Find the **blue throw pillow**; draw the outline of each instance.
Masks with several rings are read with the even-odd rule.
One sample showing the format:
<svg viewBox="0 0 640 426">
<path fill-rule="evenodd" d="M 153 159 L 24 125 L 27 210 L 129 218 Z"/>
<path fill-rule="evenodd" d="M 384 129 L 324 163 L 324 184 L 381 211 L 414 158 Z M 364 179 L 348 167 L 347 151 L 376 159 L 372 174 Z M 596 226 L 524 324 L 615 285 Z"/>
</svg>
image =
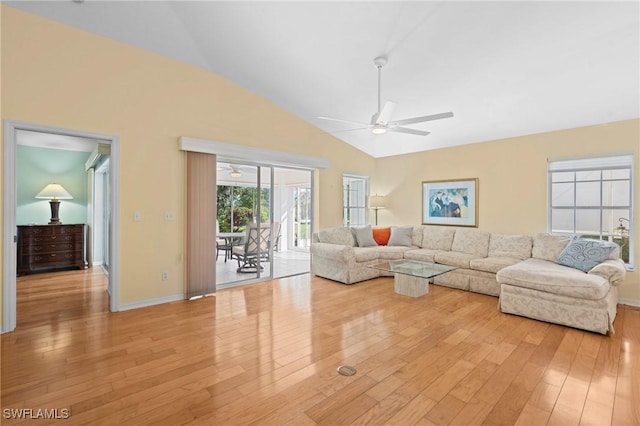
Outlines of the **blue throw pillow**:
<svg viewBox="0 0 640 426">
<path fill-rule="evenodd" d="M 604 241 L 598 240 L 585 239 L 574 237 L 561 252 L 557 262 L 562 265 L 578 269 L 587 272 L 600 263 L 608 259 L 612 251 L 616 248 L 616 244 Z"/>
</svg>

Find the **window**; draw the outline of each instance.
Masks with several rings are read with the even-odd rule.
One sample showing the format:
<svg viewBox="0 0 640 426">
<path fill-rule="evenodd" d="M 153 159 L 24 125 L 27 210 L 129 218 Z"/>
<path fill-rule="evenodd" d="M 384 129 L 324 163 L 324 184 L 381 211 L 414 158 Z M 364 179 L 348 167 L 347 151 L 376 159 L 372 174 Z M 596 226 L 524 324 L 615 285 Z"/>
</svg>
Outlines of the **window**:
<svg viewBox="0 0 640 426">
<path fill-rule="evenodd" d="M 308 184 L 298 184 L 291 188 L 292 194 L 291 198 L 293 203 L 293 230 L 294 236 L 293 247 L 309 247 L 311 242 L 310 238 L 311 234 L 311 208 L 312 198 L 311 189 Z"/>
<path fill-rule="evenodd" d="M 363 176 L 347 175 L 343 175 L 343 222 L 344 226 L 363 226 L 367 224 L 367 211 L 366 207 L 368 188 L 368 178 Z"/>
<path fill-rule="evenodd" d="M 549 162 L 548 168 L 549 178 L 549 224 L 550 232 L 563 234 L 578 235 L 584 238 L 602 239 L 618 243 L 621 248 L 621 256 L 627 267 L 632 268 L 633 255 L 632 250 L 633 232 L 632 209 L 633 157 L 630 155 Z"/>
</svg>

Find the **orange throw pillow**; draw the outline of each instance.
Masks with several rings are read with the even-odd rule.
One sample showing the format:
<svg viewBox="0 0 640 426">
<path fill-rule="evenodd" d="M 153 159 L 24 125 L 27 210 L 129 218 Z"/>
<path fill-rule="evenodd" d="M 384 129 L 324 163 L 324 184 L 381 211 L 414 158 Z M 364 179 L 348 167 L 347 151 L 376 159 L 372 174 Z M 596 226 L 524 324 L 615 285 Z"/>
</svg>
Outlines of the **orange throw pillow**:
<svg viewBox="0 0 640 426">
<path fill-rule="evenodd" d="M 373 237 L 375 241 L 376 241 L 378 245 L 387 245 L 387 244 L 389 240 L 391 231 L 389 226 L 385 228 L 374 228 L 372 229 L 373 233 Z"/>
</svg>

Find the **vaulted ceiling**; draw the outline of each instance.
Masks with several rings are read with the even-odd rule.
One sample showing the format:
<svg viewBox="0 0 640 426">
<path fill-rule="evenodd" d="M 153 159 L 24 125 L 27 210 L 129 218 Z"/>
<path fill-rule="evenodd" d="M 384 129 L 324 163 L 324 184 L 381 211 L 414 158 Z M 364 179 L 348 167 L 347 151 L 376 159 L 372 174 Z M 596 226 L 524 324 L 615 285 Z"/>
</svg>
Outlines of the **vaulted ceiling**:
<svg viewBox="0 0 640 426">
<path fill-rule="evenodd" d="M 400 154 L 597 124 L 640 117 L 640 4 L 636 1 L 435 2 L 338 2 L 106 1 L 3 2 L 11 6 L 203 68 L 223 76 L 318 127 L 318 132 L 328 132 L 376 158 Z M 378 108 L 378 74 L 373 59 L 383 55 L 389 60 L 382 70 L 382 103 L 388 100 L 397 102 L 393 120 L 452 111 L 455 117 L 406 126 L 431 132 L 427 137 L 396 133 L 376 135 L 358 125 L 319 119 L 319 115 L 368 124 Z"/>
</svg>

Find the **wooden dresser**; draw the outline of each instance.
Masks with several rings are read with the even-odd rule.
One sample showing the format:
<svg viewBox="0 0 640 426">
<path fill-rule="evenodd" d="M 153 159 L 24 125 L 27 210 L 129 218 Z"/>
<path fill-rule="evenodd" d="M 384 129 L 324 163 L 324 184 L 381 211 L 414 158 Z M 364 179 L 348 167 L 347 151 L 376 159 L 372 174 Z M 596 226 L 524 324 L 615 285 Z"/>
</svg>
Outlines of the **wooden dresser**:
<svg viewBox="0 0 640 426">
<path fill-rule="evenodd" d="M 17 276 L 62 268 L 75 268 L 83 269 L 87 268 L 85 252 L 85 225 L 81 224 L 62 225 L 34 225 L 18 226 L 17 255 Z"/>
</svg>

